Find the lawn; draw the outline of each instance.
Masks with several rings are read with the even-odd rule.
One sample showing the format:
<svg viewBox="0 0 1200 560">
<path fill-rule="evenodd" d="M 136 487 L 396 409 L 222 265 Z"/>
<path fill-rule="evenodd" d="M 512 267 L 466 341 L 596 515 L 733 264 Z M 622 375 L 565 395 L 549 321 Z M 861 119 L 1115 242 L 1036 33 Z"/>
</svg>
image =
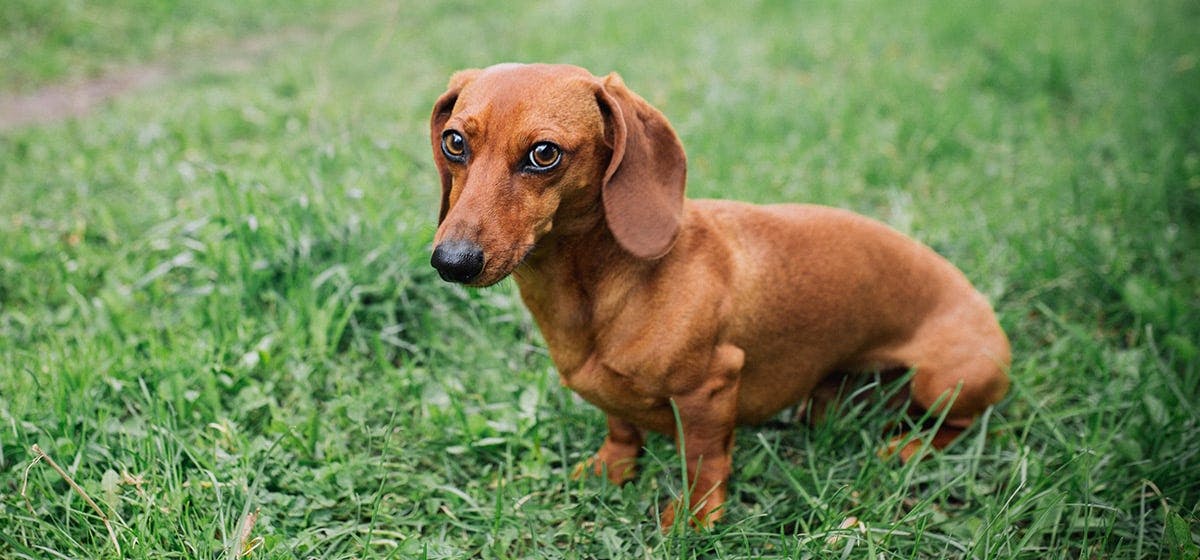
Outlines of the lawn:
<svg viewBox="0 0 1200 560">
<path fill-rule="evenodd" d="M 1200 7 L 1194 1 L 896 1 L 705 3 L 449 2 L 282 3 L 111 2 L 102 10 L 87 3 L 11 0 L 0 8 L 0 98 L 153 64 L 164 77 L 118 96 L 81 117 L 0 129 L 0 558 L 1196 558 L 1200 553 L 1200 34 Z M 512 281 L 479 291 L 442 283 L 427 263 L 439 198 L 426 129 L 429 110 L 454 70 L 510 60 L 572 62 L 600 74 L 614 70 L 672 120 L 688 152 L 691 196 L 826 203 L 871 215 L 928 243 L 957 264 L 993 302 L 1014 346 L 1012 393 L 960 442 L 929 460 L 902 466 L 874 454 L 894 413 L 871 400 L 813 427 L 786 420 L 739 431 L 728 512 L 715 530 L 661 535 L 655 517 L 682 488 L 680 465 L 665 437 L 649 440 L 639 480 L 620 488 L 568 476 L 604 439 L 603 416 L 562 387 Z"/>
</svg>

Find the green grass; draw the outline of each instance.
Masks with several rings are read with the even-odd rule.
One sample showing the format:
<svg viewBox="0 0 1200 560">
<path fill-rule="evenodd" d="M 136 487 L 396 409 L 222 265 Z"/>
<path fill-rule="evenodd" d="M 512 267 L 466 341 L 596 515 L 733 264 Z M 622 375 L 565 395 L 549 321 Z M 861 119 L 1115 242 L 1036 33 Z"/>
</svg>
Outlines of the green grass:
<svg viewBox="0 0 1200 560">
<path fill-rule="evenodd" d="M 263 30 L 318 21 L 317 15 L 329 11 L 330 0 L 258 0 L 254 2 L 201 2 L 181 0 L 107 0 L 101 3 L 76 0 L 9 0 L 0 5 L 0 61 L 0 83 L 7 89 L 29 90 L 56 80 L 79 81 L 125 65 L 151 61 L 174 63 L 190 52 L 220 49 L 238 50 L 235 42 Z M 173 61 L 159 60 L 169 56 Z"/>
<path fill-rule="evenodd" d="M 64 2 L 69 19 L 25 1 L 2 7 L 0 90 L 13 91 L 118 65 L 186 55 L 170 81 L 131 93 L 80 119 L 0 132 L 0 558 L 117 558 L 102 519 L 31 446 L 44 450 L 103 511 L 126 558 L 236 558 L 239 529 L 253 513 L 248 558 L 794 558 L 1195 558 L 1200 535 L 1200 40 L 1200 8 L 1186 1 L 1018 2 L 762 2 L 754 4 L 560 3 L 418 3 L 357 5 L 352 17 L 327 8 L 280 13 L 272 4 L 182 5 L 161 13 L 134 2 L 98 7 Z M 512 282 L 478 292 L 440 283 L 427 264 L 438 190 L 427 144 L 427 113 L 452 70 L 507 60 L 574 62 L 601 74 L 613 70 L 672 119 L 689 153 L 691 196 L 826 203 L 875 216 L 927 242 L 954 261 L 992 299 L 1015 347 L 1012 394 L 963 440 L 931 460 L 902 467 L 874 456 L 892 412 L 870 401 L 814 428 L 788 423 L 739 431 L 728 514 L 712 532 L 660 535 L 654 515 L 682 489 L 679 463 L 665 438 L 651 439 L 638 481 L 620 488 L 568 475 L 603 439 L 603 416 L 562 388 Z M 232 44 L 255 33 L 278 37 L 254 67 L 202 56 L 207 43 Z M 853 515 L 866 530 L 837 528 Z"/>
</svg>

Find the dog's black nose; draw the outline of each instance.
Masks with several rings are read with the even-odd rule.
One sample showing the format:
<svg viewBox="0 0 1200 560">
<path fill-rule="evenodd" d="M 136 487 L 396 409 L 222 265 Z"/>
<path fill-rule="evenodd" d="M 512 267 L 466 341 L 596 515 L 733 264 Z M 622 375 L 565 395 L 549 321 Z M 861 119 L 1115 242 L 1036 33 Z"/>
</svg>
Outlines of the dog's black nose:
<svg viewBox="0 0 1200 560">
<path fill-rule="evenodd" d="M 466 283 L 478 276 L 483 269 L 484 257 L 482 248 L 473 242 L 465 240 L 448 240 L 437 245 L 432 255 L 431 264 L 439 273 L 443 280 L 458 283 Z"/>
</svg>

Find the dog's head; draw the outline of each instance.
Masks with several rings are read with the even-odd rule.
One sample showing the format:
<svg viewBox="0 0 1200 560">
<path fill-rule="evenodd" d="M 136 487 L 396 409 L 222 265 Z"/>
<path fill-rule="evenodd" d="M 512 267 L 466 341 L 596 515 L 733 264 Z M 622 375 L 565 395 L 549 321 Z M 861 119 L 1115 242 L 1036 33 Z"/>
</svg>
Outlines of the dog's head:
<svg viewBox="0 0 1200 560">
<path fill-rule="evenodd" d="M 542 237 L 563 222 L 586 223 L 586 217 L 601 218 L 622 249 L 641 259 L 656 259 L 669 252 L 680 229 L 687 162 L 681 144 L 663 115 L 627 88 L 615 73 L 601 79 L 576 66 L 502 64 L 480 70 L 461 71 L 451 78 L 448 90 L 435 102 L 430 125 L 434 159 L 441 178 L 442 198 L 432 263 L 444 279 L 476 286 L 493 285 L 513 271 Z"/>
</svg>

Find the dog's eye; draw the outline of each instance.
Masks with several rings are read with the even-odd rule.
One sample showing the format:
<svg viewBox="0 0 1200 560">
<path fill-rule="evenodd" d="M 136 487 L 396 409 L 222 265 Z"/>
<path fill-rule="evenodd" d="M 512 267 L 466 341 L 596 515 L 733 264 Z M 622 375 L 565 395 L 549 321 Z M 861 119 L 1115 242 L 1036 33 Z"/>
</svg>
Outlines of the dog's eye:
<svg viewBox="0 0 1200 560">
<path fill-rule="evenodd" d="M 466 153 L 466 141 L 461 134 L 452 130 L 443 133 L 441 146 L 444 154 L 448 159 L 460 162 L 464 160 Z"/>
<path fill-rule="evenodd" d="M 534 145 L 529 152 L 528 157 L 530 166 L 533 170 L 540 171 L 546 171 L 556 166 L 561 161 L 561 151 L 555 144 L 548 142 L 541 142 Z"/>
</svg>

